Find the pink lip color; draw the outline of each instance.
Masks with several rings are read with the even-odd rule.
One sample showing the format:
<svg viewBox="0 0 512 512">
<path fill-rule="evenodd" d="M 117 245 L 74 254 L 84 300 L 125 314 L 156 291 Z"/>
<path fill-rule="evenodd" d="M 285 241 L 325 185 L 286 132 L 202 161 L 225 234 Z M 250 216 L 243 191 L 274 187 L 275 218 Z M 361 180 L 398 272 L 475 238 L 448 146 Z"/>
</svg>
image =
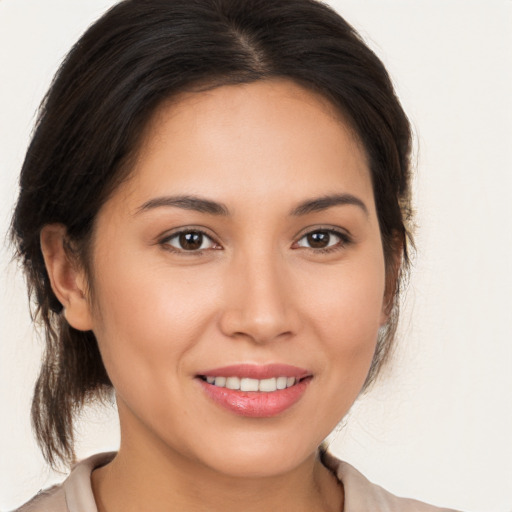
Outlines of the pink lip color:
<svg viewBox="0 0 512 512">
<path fill-rule="evenodd" d="M 294 366 L 277 364 L 261 366 L 245 364 L 230 366 L 209 370 L 199 375 L 206 376 L 232 376 L 262 379 L 282 376 L 293 377 L 303 380 L 288 388 L 271 392 L 248 392 L 220 387 L 210 384 L 201 379 L 198 380 L 206 394 L 216 403 L 237 415 L 255 418 L 266 418 L 276 416 L 292 406 L 302 397 L 311 379 L 307 378 L 310 374 L 305 370 Z"/>
<path fill-rule="evenodd" d="M 303 378 L 311 374 L 307 370 L 295 366 L 282 364 L 269 364 L 265 365 L 247 364 L 239 364 L 206 370 L 198 373 L 198 375 L 215 377 L 220 376 L 231 377 L 233 376 L 257 379 L 259 380 L 269 378 L 283 376 L 299 379 Z"/>
</svg>

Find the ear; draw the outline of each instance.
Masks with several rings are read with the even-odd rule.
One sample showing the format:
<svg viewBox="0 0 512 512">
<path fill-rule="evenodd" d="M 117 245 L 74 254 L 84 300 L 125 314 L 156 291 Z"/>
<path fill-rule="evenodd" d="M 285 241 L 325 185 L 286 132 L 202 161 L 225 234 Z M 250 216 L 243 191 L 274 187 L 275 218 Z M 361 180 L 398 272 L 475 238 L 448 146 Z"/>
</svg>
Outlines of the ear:
<svg viewBox="0 0 512 512">
<path fill-rule="evenodd" d="M 75 329 L 83 331 L 91 330 L 93 325 L 89 302 L 86 295 L 87 283 L 84 272 L 73 259 L 66 248 L 66 242 L 67 234 L 65 226 L 58 224 L 48 224 L 41 229 L 40 242 L 45 264 L 49 277 L 52 289 L 58 299 L 64 307 L 64 315 L 69 324 Z"/>
<path fill-rule="evenodd" d="M 385 289 L 383 301 L 383 307 L 381 315 L 381 326 L 384 326 L 388 321 L 393 308 L 395 297 L 398 291 L 400 273 L 402 265 L 403 251 L 403 241 L 397 236 L 391 241 L 392 249 L 391 254 L 385 265 Z"/>
</svg>

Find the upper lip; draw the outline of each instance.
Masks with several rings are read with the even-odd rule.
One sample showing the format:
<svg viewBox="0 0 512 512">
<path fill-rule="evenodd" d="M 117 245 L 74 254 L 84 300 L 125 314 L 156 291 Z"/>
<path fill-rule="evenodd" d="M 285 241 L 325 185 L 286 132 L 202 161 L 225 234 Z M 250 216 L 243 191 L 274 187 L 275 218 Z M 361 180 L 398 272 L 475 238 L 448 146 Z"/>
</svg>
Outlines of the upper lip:
<svg viewBox="0 0 512 512">
<path fill-rule="evenodd" d="M 286 364 L 267 364 L 261 365 L 249 363 L 245 364 L 237 364 L 205 370 L 198 373 L 198 376 L 205 376 L 218 377 L 222 376 L 227 377 L 253 378 L 258 380 L 284 376 L 289 377 L 294 377 L 299 380 L 312 374 L 304 368 Z"/>
</svg>

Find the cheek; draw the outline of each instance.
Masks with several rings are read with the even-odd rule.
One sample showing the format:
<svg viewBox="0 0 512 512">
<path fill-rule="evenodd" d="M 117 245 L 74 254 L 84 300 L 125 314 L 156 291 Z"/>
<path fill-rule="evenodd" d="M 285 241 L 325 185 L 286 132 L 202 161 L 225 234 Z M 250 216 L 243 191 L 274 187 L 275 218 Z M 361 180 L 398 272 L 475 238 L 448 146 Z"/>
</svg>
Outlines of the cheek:
<svg viewBox="0 0 512 512">
<path fill-rule="evenodd" d="M 325 269 L 319 268 L 317 273 L 310 276 L 308 285 L 304 287 L 308 290 L 309 303 L 314 316 L 317 320 L 315 323 L 320 329 L 325 328 L 333 335 L 338 335 L 347 341 L 352 340 L 356 345 L 378 330 L 381 323 L 385 288 L 385 278 L 384 265 L 381 259 L 370 256 L 334 269 Z"/>
<path fill-rule="evenodd" d="M 310 277 L 307 288 L 309 297 L 308 314 L 317 339 L 321 341 L 324 351 L 330 355 L 325 365 L 337 366 L 339 371 L 326 372 L 330 375 L 343 381 L 343 385 L 351 388 L 360 386 L 364 381 L 374 354 L 379 330 L 381 326 L 385 285 L 385 275 L 383 259 L 377 252 L 335 269 L 320 269 L 316 275 Z"/>
<path fill-rule="evenodd" d="M 138 388 L 150 386 L 160 387 L 177 375 L 185 371 L 182 364 L 187 354 L 199 340 L 205 324 L 211 316 L 212 305 L 215 301 L 212 295 L 214 288 L 206 283 L 198 290 L 199 275 L 192 280 L 182 273 L 177 275 L 162 265 L 139 265 L 136 258 L 120 256 L 115 259 L 111 257 L 97 263 L 97 274 L 102 276 L 95 285 L 96 310 L 94 331 L 97 338 L 107 371 L 118 392 L 122 392 L 122 388 L 130 385 L 132 379 L 137 378 Z"/>
</svg>

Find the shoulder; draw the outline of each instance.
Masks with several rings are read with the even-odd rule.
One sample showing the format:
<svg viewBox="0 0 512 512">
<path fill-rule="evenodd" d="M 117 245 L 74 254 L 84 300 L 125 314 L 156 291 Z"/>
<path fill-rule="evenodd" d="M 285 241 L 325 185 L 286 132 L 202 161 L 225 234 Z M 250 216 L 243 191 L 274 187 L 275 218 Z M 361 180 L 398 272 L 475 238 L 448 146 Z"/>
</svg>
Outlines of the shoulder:
<svg viewBox="0 0 512 512">
<path fill-rule="evenodd" d="M 66 505 L 65 494 L 62 485 L 57 485 L 39 493 L 28 502 L 13 512 L 68 512 L 68 509 Z"/>
<path fill-rule="evenodd" d="M 93 470 L 109 462 L 115 456 L 115 452 L 96 454 L 76 464 L 67 478 L 62 484 L 54 486 L 39 493 L 27 503 L 13 512 L 97 512 L 91 485 L 91 474 Z"/>
<path fill-rule="evenodd" d="M 371 482 L 355 468 L 349 464 L 339 460 L 329 454 L 324 454 L 322 459 L 326 466 L 330 468 L 336 475 L 343 485 L 345 494 L 345 512 L 375 511 L 384 512 L 457 512 L 450 509 L 436 507 L 413 499 L 398 497 L 392 494 L 381 487 Z"/>
</svg>

